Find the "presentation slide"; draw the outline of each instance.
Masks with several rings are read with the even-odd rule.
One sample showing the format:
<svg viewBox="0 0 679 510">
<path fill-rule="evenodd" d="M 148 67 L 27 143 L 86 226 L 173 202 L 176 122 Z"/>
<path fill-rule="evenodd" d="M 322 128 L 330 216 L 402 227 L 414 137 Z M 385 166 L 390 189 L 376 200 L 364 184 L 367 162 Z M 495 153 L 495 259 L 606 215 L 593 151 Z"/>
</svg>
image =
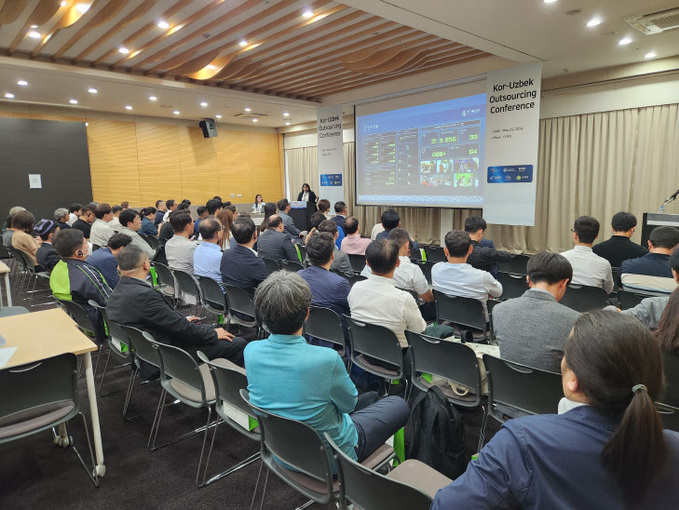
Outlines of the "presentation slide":
<svg viewBox="0 0 679 510">
<path fill-rule="evenodd" d="M 358 205 L 421 206 L 430 207 L 479 207 L 483 205 L 484 153 L 486 114 L 486 93 L 461 98 L 395 110 L 356 116 L 356 200 Z"/>
</svg>

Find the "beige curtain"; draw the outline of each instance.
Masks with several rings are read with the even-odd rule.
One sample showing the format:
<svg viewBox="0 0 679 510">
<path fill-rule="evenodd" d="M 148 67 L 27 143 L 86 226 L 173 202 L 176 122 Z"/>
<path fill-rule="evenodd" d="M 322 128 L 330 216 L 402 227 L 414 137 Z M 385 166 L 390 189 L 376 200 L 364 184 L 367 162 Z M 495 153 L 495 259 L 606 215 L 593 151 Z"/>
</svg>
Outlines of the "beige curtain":
<svg viewBox="0 0 679 510">
<path fill-rule="evenodd" d="M 570 230 L 576 217 L 583 215 L 595 216 L 601 223 L 600 241 L 611 236 L 610 218 L 621 209 L 637 215 L 639 226 L 632 240 L 639 242 L 643 212 L 655 212 L 664 199 L 679 187 L 679 105 L 671 104 L 643 108 L 546 119 L 540 120 L 536 212 L 536 225 L 532 227 L 490 225 L 485 235 L 494 241 L 497 247 L 516 252 L 534 253 L 541 250 L 562 251 L 573 246 Z M 440 210 L 432 208 L 397 208 L 404 227 L 419 241 L 425 243 L 438 242 L 441 220 Z M 359 219 L 362 234 L 367 236 L 385 208 L 354 206 L 354 142 L 344 143 L 345 175 L 345 199 L 353 215 Z M 318 182 L 316 147 L 287 150 L 289 165 L 306 163 L 307 168 L 290 168 L 290 183 L 293 190 L 300 188 L 307 174 L 309 182 Z M 454 209 L 452 228 L 462 228 L 466 216 L 482 213 L 477 209 Z M 679 200 L 666 208 L 667 213 L 679 213 Z M 313 148 L 313 159 L 303 157 Z"/>
<path fill-rule="evenodd" d="M 312 146 L 295 149 L 287 150 L 286 153 L 288 180 L 290 188 L 290 195 L 289 200 L 296 200 L 299 192 L 300 192 L 304 183 L 308 183 L 313 191 L 318 195 L 319 175 L 317 165 L 317 146 Z"/>
</svg>

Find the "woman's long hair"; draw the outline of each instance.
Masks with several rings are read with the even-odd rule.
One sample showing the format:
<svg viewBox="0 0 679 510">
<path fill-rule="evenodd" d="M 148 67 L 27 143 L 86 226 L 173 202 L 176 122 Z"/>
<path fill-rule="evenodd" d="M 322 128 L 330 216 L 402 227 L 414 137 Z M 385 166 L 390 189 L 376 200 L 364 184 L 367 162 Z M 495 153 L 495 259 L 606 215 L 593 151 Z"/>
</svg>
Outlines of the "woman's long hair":
<svg viewBox="0 0 679 510">
<path fill-rule="evenodd" d="M 679 287 L 674 290 L 669 299 L 661 316 L 657 329 L 654 334 L 659 343 L 662 350 L 670 354 L 679 355 Z"/>
<path fill-rule="evenodd" d="M 225 208 L 218 211 L 215 217 L 221 222 L 223 230 L 223 235 L 221 240 L 219 244 L 222 249 L 229 245 L 230 241 L 231 233 L 231 227 L 233 223 L 233 212 L 230 210 Z"/>
</svg>

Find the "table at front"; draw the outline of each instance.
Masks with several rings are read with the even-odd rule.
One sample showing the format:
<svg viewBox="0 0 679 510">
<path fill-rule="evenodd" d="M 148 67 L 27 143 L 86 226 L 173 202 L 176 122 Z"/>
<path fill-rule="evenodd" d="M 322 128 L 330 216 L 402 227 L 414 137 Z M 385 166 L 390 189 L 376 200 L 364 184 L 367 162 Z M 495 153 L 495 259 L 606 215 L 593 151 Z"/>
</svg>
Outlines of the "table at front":
<svg viewBox="0 0 679 510">
<path fill-rule="evenodd" d="M 105 470 L 102 441 L 91 356 L 91 352 L 98 349 L 97 345 L 81 332 L 74 321 L 61 309 L 56 308 L 48 310 L 0 318 L 0 333 L 6 340 L 4 347 L 17 347 L 15 352 L 3 369 L 35 362 L 66 353 L 72 353 L 76 355 L 84 355 L 85 374 L 89 401 L 97 465 L 96 469 L 98 476 L 104 476 Z"/>
<path fill-rule="evenodd" d="M 8 306 L 12 306 L 11 292 L 10 285 L 10 280 L 9 276 L 10 272 L 10 268 L 4 263 L 0 260 L 0 275 L 4 274 L 5 286 L 6 293 L 8 304 Z M 0 307 L 4 306 L 3 305 L 2 294 L 0 288 Z"/>
</svg>

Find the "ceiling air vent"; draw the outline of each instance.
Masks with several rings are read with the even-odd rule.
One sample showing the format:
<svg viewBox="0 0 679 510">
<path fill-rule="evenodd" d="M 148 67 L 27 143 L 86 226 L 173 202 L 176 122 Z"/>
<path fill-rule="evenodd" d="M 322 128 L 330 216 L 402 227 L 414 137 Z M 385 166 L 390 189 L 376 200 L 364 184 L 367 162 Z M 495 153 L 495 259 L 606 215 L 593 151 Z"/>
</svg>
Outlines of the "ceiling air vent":
<svg viewBox="0 0 679 510">
<path fill-rule="evenodd" d="M 673 8 L 657 12 L 625 18 L 625 21 L 634 28 L 646 35 L 652 35 L 657 34 L 674 29 L 679 28 L 679 8 Z"/>
<path fill-rule="evenodd" d="M 238 118 L 247 118 L 251 119 L 256 118 L 258 119 L 267 117 L 267 114 L 262 113 L 250 112 L 243 112 L 235 114 L 234 113 L 233 117 Z"/>
</svg>

